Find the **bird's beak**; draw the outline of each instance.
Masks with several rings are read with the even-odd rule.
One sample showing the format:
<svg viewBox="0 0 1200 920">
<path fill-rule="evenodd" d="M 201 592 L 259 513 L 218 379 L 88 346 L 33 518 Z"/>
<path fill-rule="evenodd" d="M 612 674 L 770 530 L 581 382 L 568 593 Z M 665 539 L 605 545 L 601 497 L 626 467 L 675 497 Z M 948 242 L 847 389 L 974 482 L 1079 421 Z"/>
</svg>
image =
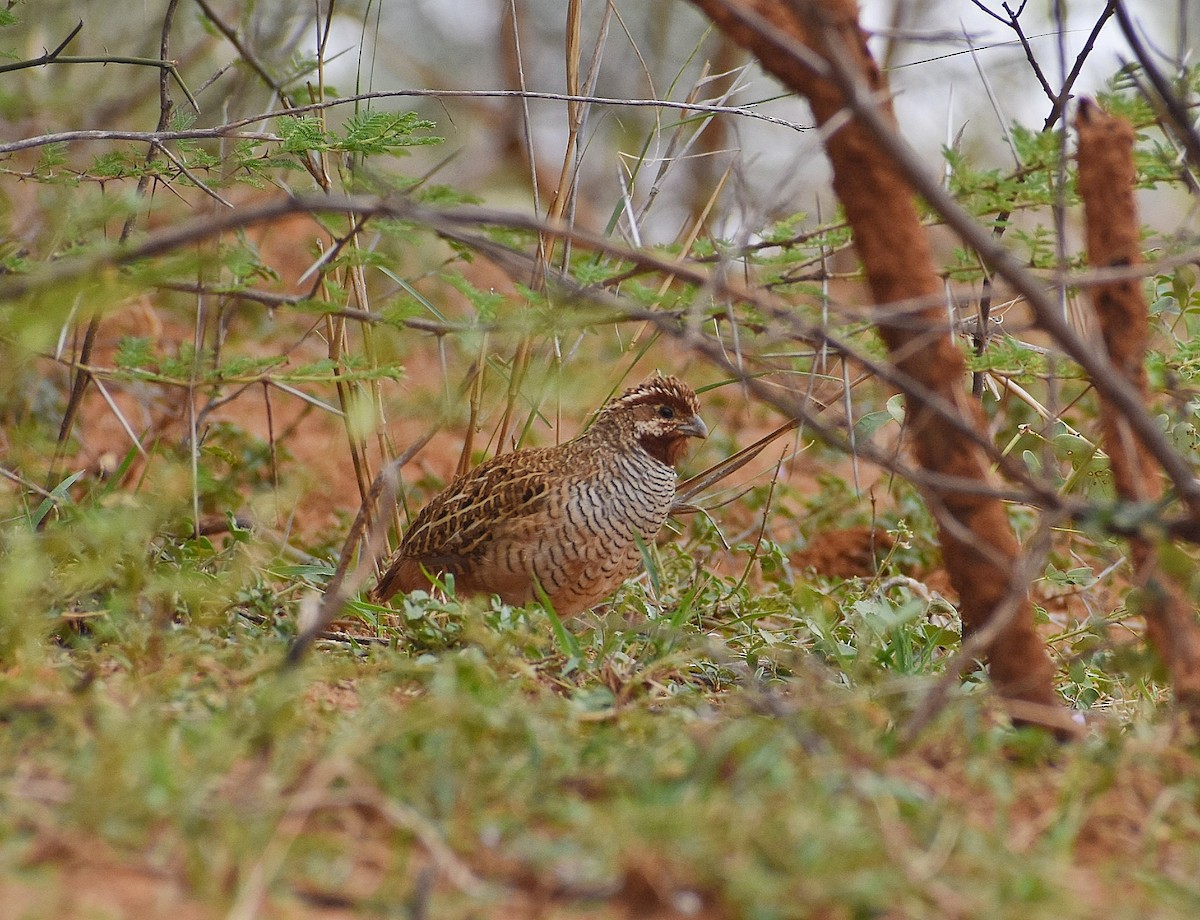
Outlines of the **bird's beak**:
<svg viewBox="0 0 1200 920">
<path fill-rule="evenodd" d="M 707 438 L 709 432 L 705 423 L 698 415 L 694 415 L 691 419 L 677 429 L 678 433 L 685 435 L 703 439 Z"/>
</svg>

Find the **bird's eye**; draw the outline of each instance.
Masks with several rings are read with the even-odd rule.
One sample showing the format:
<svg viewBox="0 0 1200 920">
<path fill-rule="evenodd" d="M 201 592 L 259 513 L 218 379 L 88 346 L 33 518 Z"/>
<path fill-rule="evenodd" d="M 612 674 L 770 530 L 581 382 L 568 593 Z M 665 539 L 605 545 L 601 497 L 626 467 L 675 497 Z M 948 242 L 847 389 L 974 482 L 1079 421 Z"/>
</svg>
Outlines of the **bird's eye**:
<svg viewBox="0 0 1200 920">
<path fill-rule="evenodd" d="M 658 413 L 659 417 L 666 419 L 671 419 L 675 417 L 675 410 L 670 406 L 663 405 L 659 408 Z"/>
</svg>

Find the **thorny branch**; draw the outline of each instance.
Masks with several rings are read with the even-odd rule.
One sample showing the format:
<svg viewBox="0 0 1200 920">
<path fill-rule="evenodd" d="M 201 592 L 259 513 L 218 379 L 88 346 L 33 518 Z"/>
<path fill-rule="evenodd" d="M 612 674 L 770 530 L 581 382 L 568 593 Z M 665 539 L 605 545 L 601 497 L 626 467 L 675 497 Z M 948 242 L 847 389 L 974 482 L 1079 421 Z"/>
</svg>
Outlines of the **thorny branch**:
<svg viewBox="0 0 1200 920">
<path fill-rule="evenodd" d="M 326 110 L 348 104 L 405 97 L 430 98 L 516 98 L 557 102 L 582 103 L 620 107 L 665 109 L 691 113 L 734 115 L 758 120 L 800 132 L 811 130 L 809 126 L 802 125 L 757 111 L 749 105 L 739 106 L 712 105 L 704 103 L 656 99 L 633 99 L 518 90 L 464 90 L 403 89 L 348 95 L 320 102 L 288 107 L 284 110 L 245 117 L 214 127 L 167 132 L 103 131 L 97 130 L 60 132 L 32 137 L 0 145 L 0 155 L 60 143 L 117 139 L 149 142 L 186 139 L 245 139 L 265 141 L 279 141 L 278 134 L 259 132 L 241 132 L 243 128 L 282 116 L 293 117 Z"/>
<path fill-rule="evenodd" d="M 74 259 L 63 259 L 31 274 L 0 281 L 0 298 L 12 299 L 42 288 L 96 273 L 102 266 L 130 264 L 177 250 L 231 230 L 264 224 L 298 213 L 349 213 L 403 218 L 453 236 L 501 262 L 526 255 L 502 247 L 483 236 L 464 237 L 460 228 L 493 226 L 569 235 L 577 244 L 696 285 L 717 297 L 750 304 L 767 311 L 780 324 L 783 334 L 827 346 L 894 385 L 910 384 L 892 365 L 872 359 L 820 329 L 802 324 L 786 306 L 768 294 L 739 285 L 726 272 L 712 272 L 693 263 L 659 257 L 651 253 L 622 246 L 608 238 L 561 225 L 547 226 L 546 222 L 523 214 L 470 207 L 431 210 L 402 199 L 383 199 L 367 196 L 339 197 L 310 195 L 286 197 L 201 217 L 158 231 L 152 239 Z M 1008 469 L 1028 491 L 995 491 L 1004 500 L 1021 501 L 1049 510 L 1061 509 L 1075 520 L 1097 520 L 1097 507 L 1060 496 L 1051 488 L 1033 482 L 1018 465 Z M 609 309 L 609 318 L 647 320 L 678 331 L 684 314 L 633 310 L 620 298 L 577 285 L 564 275 L 555 278 L 569 296 Z M 1114 267 L 1058 276 L 1056 280 L 1079 288 L 1118 280 L 1139 279 L 1167 267 L 1196 262 L 1196 255 L 1190 253 L 1149 264 Z M 765 386 L 759 395 L 784 412 L 804 411 L 805 424 L 822 439 L 848 450 L 850 446 L 838 430 L 823 423 L 799 402 L 778 403 L 774 389 Z M 1132 527 L 1156 525 L 1182 538 L 1200 543 L 1200 525 L 1190 519 L 1145 521 Z M 269 292 L 217 291 L 275 306 L 307 300 Z M 917 470 L 897 466 L 897 459 L 886 453 L 871 455 L 869 446 L 859 444 L 859 455 L 919 481 Z M 462 330 L 415 319 L 404 324 L 436 335 Z M 930 305 L 919 300 L 887 307 L 898 316 Z M 981 443 L 1004 468 L 1006 461 L 994 454 L 995 445 Z M 180 284 L 178 290 L 197 291 L 196 285 Z M 1126 532 L 1119 522 L 1111 521 L 1114 532 Z M 1031 284 L 1045 283 L 1031 275 Z"/>
<path fill-rule="evenodd" d="M 1200 169 L 1200 136 L 1185 105 L 1172 90 L 1166 79 L 1158 69 L 1140 37 L 1130 16 L 1125 1 L 1116 0 L 1116 15 L 1123 33 L 1144 72 L 1151 83 L 1168 115 L 1171 127 L 1186 150 L 1188 160 L 1194 169 Z"/>
<path fill-rule="evenodd" d="M 922 160 L 880 115 L 877 104 L 854 74 L 842 64 L 835 52 L 829 59 L 836 79 L 846 95 L 850 108 L 868 126 L 876 140 L 893 158 L 905 177 L 956 233 L 1025 298 L 1040 325 L 1076 363 L 1086 371 L 1097 390 L 1127 418 L 1135 434 L 1145 445 L 1169 477 L 1193 517 L 1200 517 L 1200 485 L 1186 460 L 1175 451 L 1132 387 L 1118 374 L 1104 354 L 1091 346 L 1073 329 L 1041 285 L 1017 260 L 968 214 L 926 169 Z"/>
<path fill-rule="evenodd" d="M 1095 22 L 1063 83 L 1061 90 L 1056 94 L 1048 87 L 1043 72 L 1033 56 L 1018 20 L 1025 7 L 1024 1 L 1015 13 L 1005 2 L 1004 7 L 1009 17 L 1007 21 L 987 8 L 980 0 L 971 0 L 974 4 L 1016 31 L 1025 50 L 1031 66 L 1052 101 L 1052 107 L 1042 126 L 1042 133 L 1050 131 L 1062 117 L 1074 86 L 1085 62 L 1090 56 L 1100 32 L 1113 13 L 1116 0 L 1110 0 Z M 989 275 L 985 280 L 978 306 L 980 324 L 979 331 L 975 338 L 976 353 L 981 356 L 987 347 L 993 291 L 992 279 Z M 996 215 L 992 237 L 998 240 L 1003 236 L 1012 215 L 1012 210 L 1003 210 Z M 977 398 L 982 396 L 984 380 L 983 374 L 977 373 L 973 376 L 972 391 Z M 1024 181 L 1026 177 L 1022 174 L 1017 177 L 1017 181 Z"/>
<path fill-rule="evenodd" d="M 37 67 L 52 63 L 58 60 L 62 53 L 82 30 L 85 23 L 81 19 L 62 42 L 52 50 L 48 51 L 39 57 L 24 61 L 20 61 L 0 66 L 0 73 L 7 73 L 22 69 Z"/>
<path fill-rule="evenodd" d="M 85 26 L 81 19 L 68 36 L 54 49 L 45 53 L 37 58 L 0 65 L 0 74 L 49 65 L 80 64 L 125 64 L 143 66 L 158 67 L 172 76 L 196 112 L 200 111 L 199 105 L 182 78 L 175 62 L 162 58 L 158 59 L 117 55 L 75 56 L 68 56 L 61 54 Z"/>
</svg>

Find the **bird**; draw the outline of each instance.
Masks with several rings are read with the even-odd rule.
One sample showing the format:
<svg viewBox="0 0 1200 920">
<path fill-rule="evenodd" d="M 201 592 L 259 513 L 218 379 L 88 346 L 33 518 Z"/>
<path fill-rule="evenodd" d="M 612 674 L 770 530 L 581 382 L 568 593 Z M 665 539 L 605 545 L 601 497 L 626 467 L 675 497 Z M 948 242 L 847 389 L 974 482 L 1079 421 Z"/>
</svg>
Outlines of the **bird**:
<svg viewBox="0 0 1200 920">
<path fill-rule="evenodd" d="M 695 390 L 680 379 L 656 373 L 604 404 L 584 433 L 557 446 L 519 450 L 492 458 L 455 479 L 418 512 L 367 599 L 382 605 L 398 593 L 430 588 L 433 580 L 452 574 L 456 595 L 496 595 L 507 604 L 522 606 L 544 598 L 558 616 L 572 617 L 600 603 L 642 567 L 641 541 L 652 542 L 667 519 L 675 492 L 677 467 L 691 439 L 708 437 Z"/>
</svg>

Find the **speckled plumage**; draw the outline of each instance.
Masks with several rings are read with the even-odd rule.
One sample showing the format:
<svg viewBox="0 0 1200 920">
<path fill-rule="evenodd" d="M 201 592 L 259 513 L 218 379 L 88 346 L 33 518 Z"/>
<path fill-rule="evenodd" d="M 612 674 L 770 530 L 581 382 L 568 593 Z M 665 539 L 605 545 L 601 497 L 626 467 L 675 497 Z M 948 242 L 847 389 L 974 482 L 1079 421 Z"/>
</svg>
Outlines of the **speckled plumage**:
<svg viewBox="0 0 1200 920">
<path fill-rule="evenodd" d="M 493 458 L 455 480 L 427 504 L 416 517 L 370 597 L 379 603 L 399 592 L 429 587 L 428 575 L 453 574 L 458 594 L 495 594 L 511 604 L 525 604 L 538 598 L 538 584 L 560 616 L 575 615 L 607 597 L 642 566 L 637 540 L 653 541 L 667 517 L 676 486 L 675 466 L 685 450 L 688 437 L 707 437 L 695 391 L 675 377 L 654 375 L 603 406 L 588 431 L 557 447 L 523 450 Z"/>
</svg>

